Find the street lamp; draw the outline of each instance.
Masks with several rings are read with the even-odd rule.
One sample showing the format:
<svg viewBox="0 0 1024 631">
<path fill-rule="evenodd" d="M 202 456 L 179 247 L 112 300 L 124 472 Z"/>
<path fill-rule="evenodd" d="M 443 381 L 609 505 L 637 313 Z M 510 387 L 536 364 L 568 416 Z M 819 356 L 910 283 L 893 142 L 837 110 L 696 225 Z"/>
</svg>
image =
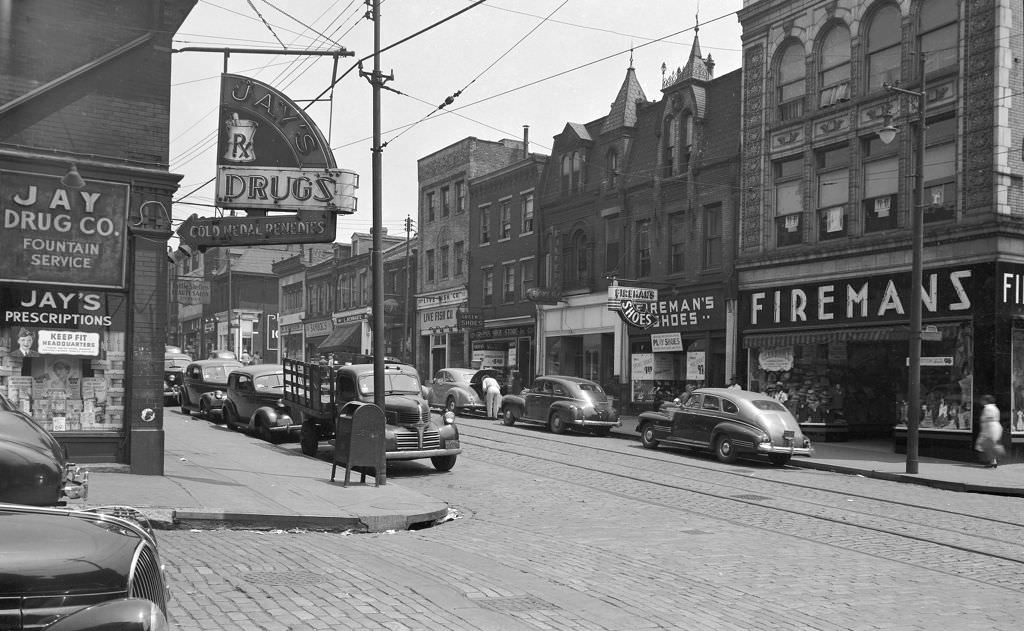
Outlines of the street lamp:
<svg viewBox="0 0 1024 631">
<path fill-rule="evenodd" d="M 921 406 L 920 401 L 920 388 L 923 272 L 922 268 L 923 246 L 924 172 L 924 156 L 926 148 L 926 106 L 925 53 L 921 50 L 918 54 L 918 74 L 921 82 L 920 91 L 907 90 L 890 84 L 882 84 L 887 91 L 916 97 L 918 101 L 918 146 L 915 163 L 915 186 L 916 206 L 913 197 L 908 205 L 911 215 L 912 251 L 912 269 L 911 274 L 908 393 L 906 464 L 906 474 L 918 474 L 918 449 Z M 886 125 L 878 132 L 879 139 L 885 144 L 892 143 L 898 131 L 887 117 Z"/>
</svg>

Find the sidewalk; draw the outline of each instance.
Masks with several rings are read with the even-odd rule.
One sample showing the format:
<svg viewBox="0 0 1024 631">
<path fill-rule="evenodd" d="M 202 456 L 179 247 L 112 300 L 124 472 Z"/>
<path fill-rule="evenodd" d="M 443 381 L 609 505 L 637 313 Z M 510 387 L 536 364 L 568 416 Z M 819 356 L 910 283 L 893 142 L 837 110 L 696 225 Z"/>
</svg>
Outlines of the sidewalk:
<svg viewBox="0 0 1024 631">
<path fill-rule="evenodd" d="M 164 416 L 165 448 L 164 476 L 131 474 L 126 465 L 81 465 L 90 471 L 89 496 L 85 502 L 69 502 L 70 506 L 128 505 L 139 509 L 158 527 L 235 527 L 375 532 L 406 529 L 413 525 L 436 521 L 448 515 L 448 504 L 406 489 L 391 482 L 375 487 L 373 475 L 360 484 L 360 474 L 352 472 L 348 487 L 343 486 L 345 469 L 339 466 L 333 484 L 330 480 L 332 464 L 275 446 L 261 440 L 204 420 L 171 413 Z"/>
<path fill-rule="evenodd" d="M 854 441 L 850 442 L 813 442 L 814 454 L 811 458 L 795 457 L 789 462 L 792 466 L 831 471 L 893 481 L 924 485 L 947 490 L 1017 496 L 1024 497 L 1024 464 L 1005 464 L 993 469 L 986 468 L 978 464 L 932 458 L 918 457 L 918 474 L 906 474 L 906 455 L 894 453 L 890 441 Z M 621 417 L 622 427 L 612 429 L 614 435 L 639 440 L 639 435 L 636 431 L 637 417 Z"/>
</svg>

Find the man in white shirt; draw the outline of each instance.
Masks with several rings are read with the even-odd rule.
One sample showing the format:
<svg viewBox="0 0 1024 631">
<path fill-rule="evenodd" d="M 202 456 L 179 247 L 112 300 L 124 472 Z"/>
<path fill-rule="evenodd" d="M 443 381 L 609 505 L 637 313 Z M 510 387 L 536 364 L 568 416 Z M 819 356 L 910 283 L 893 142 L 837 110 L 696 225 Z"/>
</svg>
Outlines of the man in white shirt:
<svg viewBox="0 0 1024 631">
<path fill-rule="evenodd" d="M 501 397 L 500 386 L 497 380 L 492 376 L 488 375 L 483 379 L 482 386 L 484 391 L 487 414 L 488 418 L 497 419 L 501 402 Z"/>
</svg>

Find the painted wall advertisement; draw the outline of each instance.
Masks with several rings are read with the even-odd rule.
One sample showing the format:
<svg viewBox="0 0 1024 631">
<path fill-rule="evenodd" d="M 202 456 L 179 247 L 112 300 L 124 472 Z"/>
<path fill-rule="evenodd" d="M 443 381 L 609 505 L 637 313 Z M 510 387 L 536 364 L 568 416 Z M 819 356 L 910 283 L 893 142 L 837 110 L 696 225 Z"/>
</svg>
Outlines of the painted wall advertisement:
<svg viewBox="0 0 1024 631">
<path fill-rule="evenodd" d="M 0 203 L 3 213 L 3 230 L 0 234 L 0 248 L 4 253 L 6 270 L 17 273 L 17 277 L 0 279 L 12 282 L 57 284 L 90 287 L 123 288 L 125 275 L 126 226 L 129 192 L 128 185 L 89 179 L 82 189 L 72 189 L 62 186 L 58 176 L 0 170 Z"/>
</svg>

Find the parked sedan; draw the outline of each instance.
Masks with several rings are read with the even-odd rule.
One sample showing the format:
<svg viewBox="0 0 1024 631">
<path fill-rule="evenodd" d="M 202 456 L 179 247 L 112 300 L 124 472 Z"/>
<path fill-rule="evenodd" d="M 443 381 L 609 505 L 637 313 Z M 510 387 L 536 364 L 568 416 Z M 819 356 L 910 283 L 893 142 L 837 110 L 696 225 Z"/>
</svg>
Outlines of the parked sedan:
<svg viewBox="0 0 1024 631">
<path fill-rule="evenodd" d="M 223 407 L 223 417 L 228 426 L 258 435 L 264 440 L 275 443 L 285 438 L 290 434 L 298 434 L 302 424 L 293 421 L 288 408 L 282 401 L 283 389 L 283 367 L 279 364 L 256 364 L 233 370 L 228 376 L 225 401 Z"/>
<path fill-rule="evenodd" d="M 523 390 L 520 394 L 507 394 L 503 396 L 500 412 L 505 425 L 512 426 L 516 421 L 546 425 L 554 434 L 560 434 L 571 428 L 589 431 L 600 436 L 606 436 L 612 427 L 620 426 L 619 416 L 600 385 L 590 380 L 568 376 L 550 375 L 537 377 L 531 387 Z"/>
<path fill-rule="evenodd" d="M 491 376 L 500 381 L 501 377 L 500 371 L 494 369 L 446 368 L 438 371 L 426 389 L 426 397 L 431 407 L 441 407 L 458 415 L 466 411 L 470 411 L 482 413 L 487 409 L 482 384 L 484 377 Z"/>
<path fill-rule="evenodd" d="M 132 509 L 115 507 L 75 510 L 7 504 L 0 504 L 0 520 L 3 524 L 3 535 L 0 540 L 0 628 L 13 630 L 50 628 L 65 631 L 83 631 L 87 629 L 166 629 L 166 606 L 168 594 L 155 536 L 143 517 Z"/>
<path fill-rule="evenodd" d="M 86 499 L 88 492 L 88 473 L 66 461 L 64 450 L 48 431 L 19 410 L 6 396 L 0 394 L 0 502 L 42 506 L 54 506 L 63 504 L 69 499 Z"/>
<path fill-rule="evenodd" d="M 164 365 L 163 395 L 165 406 L 172 405 L 178 402 L 179 398 L 179 392 L 183 379 L 184 370 L 187 365 L 192 362 L 192 357 L 182 352 L 169 350 L 165 352 Z"/>
<path fill-rule="evenodd" d="M 193 362 L 186 367 L 182 386 L 179 391 L 179 401 L 182 413 L 189 414 L 196 410 L 201 417 L 217 422 L 221 421 L 221 414 L 224 401 L 228 375 L 231 371 L 243 367 L 239 361 L 228 359 L 210 359 Z"/>
<path fill-rule="evenodd" d="M 796 420 L 785 406 L 764 394 L 734 389 L 710 388 L 698 388 L 678 405 L 639 414 L 637 427 L 643 446 L 652 449 L 661 446 L 693 448 L 712 451 L 721 462 L 732 463 L 742 455 L 766 455 L 773 464 L 780 466 L 787 464 L 793 456 L 810 456 L 813 452 L 810 441 L 802 432 Z"/>
</svg>

